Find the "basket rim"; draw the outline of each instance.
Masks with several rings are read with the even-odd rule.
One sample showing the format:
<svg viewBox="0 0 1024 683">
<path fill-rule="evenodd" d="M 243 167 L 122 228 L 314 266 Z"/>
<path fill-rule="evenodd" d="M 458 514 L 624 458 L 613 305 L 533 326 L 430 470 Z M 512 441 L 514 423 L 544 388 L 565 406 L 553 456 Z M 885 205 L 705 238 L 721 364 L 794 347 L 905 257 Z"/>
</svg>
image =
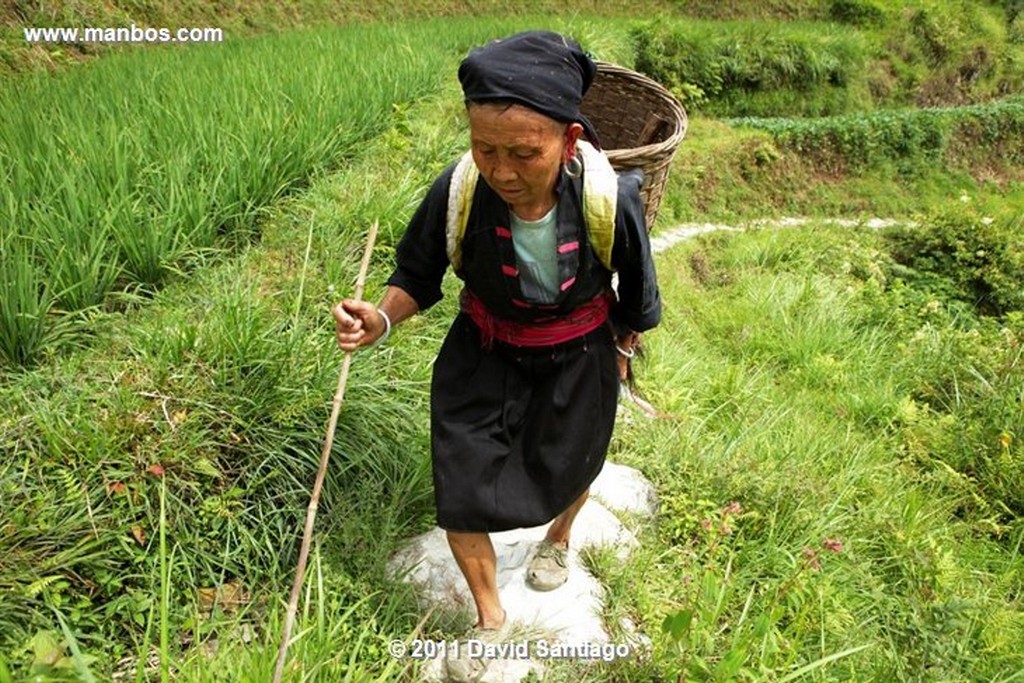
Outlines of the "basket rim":
<svg viewBox="0 0 1024 683">
<path fill-rule="evenodd" d="M 610 157 L 617 155 L 633 157 L 650 156 L 658 156 L 667 153 L 673 153 L 683 140 L 688 126 L 688 118 L 684 109 L 678 99 L 662 85 L 647 76 L 632 69 L 611 62 L 595 61 L 599 74 L 607 73 L 625 77 L 642 85 L 661 98 L 674 115 L 673 119 L 674 130 L 665 140 L 638 147 L 634 147 L 604 150 Z"/>
</svg>

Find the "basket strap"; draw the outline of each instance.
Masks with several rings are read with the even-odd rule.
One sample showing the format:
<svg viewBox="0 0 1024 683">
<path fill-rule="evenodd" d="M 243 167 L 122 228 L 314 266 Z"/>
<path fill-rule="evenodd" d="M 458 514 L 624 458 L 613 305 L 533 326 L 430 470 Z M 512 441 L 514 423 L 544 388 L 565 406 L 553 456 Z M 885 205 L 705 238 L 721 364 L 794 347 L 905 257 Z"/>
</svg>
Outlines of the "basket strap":
<svg viewBox="0 0 1024 683">
<path fill-rule="evenodd" d="M 599 260 L 606 269 L 613 270 L 611 257 L 614 241 L 618 186 L 617 176 L 606 155 L 585 140 L 579 140 L 576 145 L 584 167 L 583 186 L 583 211 L 589 240 Z M 450 184 L 446 220 L 446 249 L 450 264 L 456 272 L 461 266 L 461 245 L 468 222 L 479 174 L 470 152 L 466 152 L 457 163 Z"/>
<path fill-rule="evenodd" d="M 446 248 L 450 264 L 454 270 L 458 271 L 461 266 L 461 243 L 466 229 L 479 174 L 478 170 L 472 158 L 472 152 L 466 152 L 457 164 L 452 176 L 449 192 L 446 221 Z"/>
<path fill-rule="evenodd" d="M 618 178 L 606 155 L 585 140 L 578 140 L 576 148 L 582 159 L 584 169 L 583 182 L 583 210 L 590 242 L 599 260 L 606 269 L 612 272 L 612 250 L 614 243 L 618 188 Z"/>
</svg>

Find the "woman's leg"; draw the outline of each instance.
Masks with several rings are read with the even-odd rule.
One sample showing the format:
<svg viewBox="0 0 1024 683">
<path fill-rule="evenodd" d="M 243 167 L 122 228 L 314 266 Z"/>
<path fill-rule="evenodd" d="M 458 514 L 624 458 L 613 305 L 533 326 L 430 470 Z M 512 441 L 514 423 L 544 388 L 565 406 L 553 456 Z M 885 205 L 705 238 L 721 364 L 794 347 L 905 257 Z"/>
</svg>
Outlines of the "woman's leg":
<svg viewBox="0 0 1024 683">
<path fill-rule="evenodd" d="M 565 510 L 555 518 L 549 527 L 544 540 L 540 543 L 534 556 L 527 568 L 527 584 L 537 590 L 544 591 L 553 590 L 564 584 L 569 578 L 568 559 L 568 548 L 570 532 L 576 516 L 588 497 L 589 489 L 582 494 Z"/>
<path fill-rule="evenodd" d="M 504 624 L 505 612 L 501 606 L 498 591 L 496 575 L 496 556 L 488 533 L 447 531 L 447 538 L 454 557 L 467 582 L 477 608 L 478 618 L 476 626 L 483 629 L 498 629 Z"/>
<path fill-rule="evenodd" d="M 555 518 L 549 527 L 546 534 L 546 540 L 562 548 L 567 548 L 572 525 L 578 513 L 587 499 L 589 494 L 589 487 L 564 511 Z"/>
</svg>

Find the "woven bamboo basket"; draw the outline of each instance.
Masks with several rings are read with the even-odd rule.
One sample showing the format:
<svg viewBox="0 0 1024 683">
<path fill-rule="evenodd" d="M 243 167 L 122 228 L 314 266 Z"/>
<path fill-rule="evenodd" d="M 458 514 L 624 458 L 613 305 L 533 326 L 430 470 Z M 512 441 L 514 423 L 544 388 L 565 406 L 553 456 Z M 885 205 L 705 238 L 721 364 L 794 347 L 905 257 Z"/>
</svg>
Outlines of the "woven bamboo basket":
<svg viewBox="0 0 1024 683">
<path fill-rule="evenodd" d="M 656 81 L 629 69 L 605 62 L 597 62 L 598 72 L 581 105 L 581 111 L 594 124 L 602 146 L 615 170 L 642 169 L 645 176 L 641 192 L 644 201 L 647 229 L 650 230 L 656 218 L 668 177 L 671 161 L 686 132 L 687 116 L 679 101 Z"/>
</svg>

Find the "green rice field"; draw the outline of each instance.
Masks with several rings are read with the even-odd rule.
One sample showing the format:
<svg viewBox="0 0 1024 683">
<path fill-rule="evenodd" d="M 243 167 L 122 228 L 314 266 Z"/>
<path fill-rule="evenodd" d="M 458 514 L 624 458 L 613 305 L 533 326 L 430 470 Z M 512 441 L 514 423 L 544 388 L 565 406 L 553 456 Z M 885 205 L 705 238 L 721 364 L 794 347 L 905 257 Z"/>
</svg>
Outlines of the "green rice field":
<svg viewBox="0 0 1024 683">
<path fill-rule="evenodd" d="M 85 69 L 63 74 L 28 76 L 0 92 L 0 158 L 4 190 L 0 213 L 1 272 L 0 353 L 8 363 L 32 364 L 81 316 L 123 294 L 149 295 L 171 275 L 186 273 L 213 250 L 259 237 L 258 219 L 266 207 L 320 172 L 360 153 L 360 145 L 387 128 L 396 106 L 435 91 L 453 58 L 485 31 L 466 24 L 457 36 L 437 25 L 411 28 L 360 27 L 189 48 L 114 55 Z"/>
</svg>

